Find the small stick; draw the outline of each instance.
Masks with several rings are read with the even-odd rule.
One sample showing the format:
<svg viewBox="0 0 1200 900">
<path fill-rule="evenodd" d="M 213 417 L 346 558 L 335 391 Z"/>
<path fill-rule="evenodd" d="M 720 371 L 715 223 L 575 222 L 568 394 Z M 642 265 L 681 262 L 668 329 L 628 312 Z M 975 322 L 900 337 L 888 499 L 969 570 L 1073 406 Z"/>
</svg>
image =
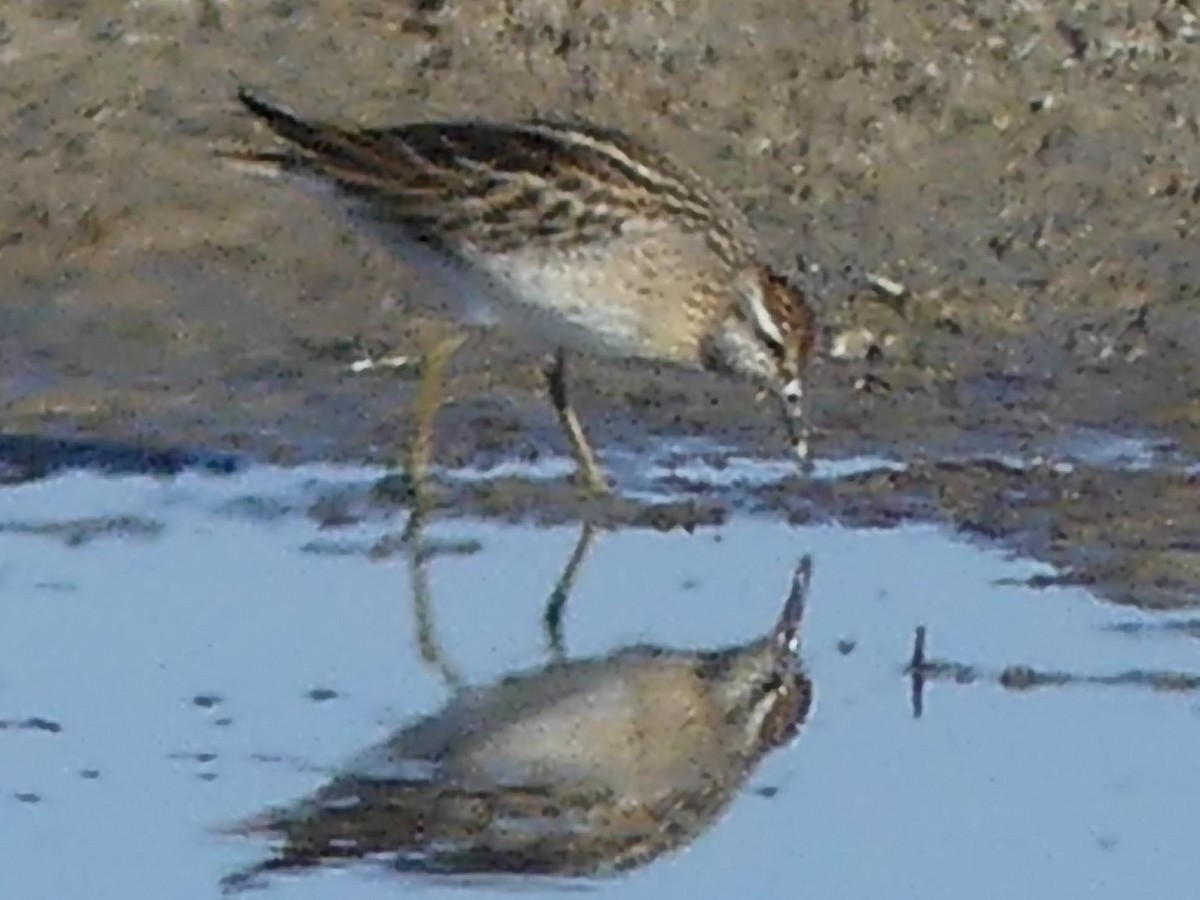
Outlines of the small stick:
<svg viewBox="0 0 1200 900">
<path fill-rule="evenodd" d="M 913 651 L 909 665 L 909 671 L 914 672 L 919 670 L 923 672 L 926 662 L 925 646 L 926 642 L 926 629 L 924 625 L 916 627 L 915 634 Z"/>
<path fill-rule="evenodd" d="M 926 656 L 925 652 L 926 636 L 926 629 L 924 625 L 916 627 L 913 650 L 908 669 L 911 679 L 911 700 L 914 720 L 921 718 L 923 713 L 923 692 L 925 684 L 925 678 Z"/>
</svg>

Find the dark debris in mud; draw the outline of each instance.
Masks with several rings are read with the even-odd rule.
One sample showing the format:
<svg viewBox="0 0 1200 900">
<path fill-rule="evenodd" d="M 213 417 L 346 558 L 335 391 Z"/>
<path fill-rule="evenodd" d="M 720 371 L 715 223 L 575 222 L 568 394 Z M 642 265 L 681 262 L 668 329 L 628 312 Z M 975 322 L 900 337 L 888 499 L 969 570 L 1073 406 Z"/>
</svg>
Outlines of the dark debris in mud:
<svg viewBox="0 0 1200 900">
<path fill-rule="evenodd" d="M 1162 632 L 1179 633 L 1200 638 L 1200 618 L 1190 618 L 1183 620 L 1176 620 L 1164 622 L 1123 622 L 1108 626 L 1109 630 L 1127 634 L 1142 634 L 1150 632 Z"/>
<path fill-rule="evenodd" d="M 1200 675 L 1171 671 L 1132 670 L 1106 675 L 1093 675 L 1056 671 L 1039 670 L 1027 665 L 1013 665 L 1007 667 L 999 674 L 997 681 L 1004 687 L 1016 690 L 1025 690 L 1043 686 L 1078 684 L 1109 686 L 1130 685 L 1171 692 L 1187 692 L 1200 690 Z"/>
<path fill-rule="evenodd" d="M 79 585 L 73 582 L 59 581 L 41 581 L 34 584 L 35 589 L 44 592 L 58 594 L 67 594 L 79 592 Z"/>
<path fill-rule="evenodd" d="M 166 757 L 173 760 L 190 761 L 205 764 L 215 761 L 219 755 L 216 751 L 182 751 L 169 753 Z"/>
<path fill-rule="evenodd" d="M 0 434 L 0 484 L 15 484 L 38 480 L 65 471 L 80 469 L 91 469 L 113 475 L 177 475 L 188 470 L 198 470 L 216 474 L 230 474 L 241 468 L 242 462 L 232 455 L 156 446 L 138 446 L 126 442 L 79 438 L 59 438 L 30 434 Z"/>
<path fill-rule="evenodd" d="M 768 485 L 693 486 L 686 500 L 670 503 L 643 502 L 620 498 L 584 499 L 566 482 L 499 479 L 479 484 L 439 484 L 437 508 L 443 513 L 547 525 L 585 520 L 601 527 L 699 528 L 719 525 L 734 512 L 780 517 L 792 523 L 834 522 L 855 528 L 891 528 L 914 522 L 942 523 L 967 537 L 1001 545 L 1054 566 L 1058 573 L 1031 577 L 1029 586 L 1079 585 L 1110 601 L 1145 609 L 1165 610 L 1200 606 L 1200 531 L 1195 500 L 1200 494 L 1200 474 L 1179 470 L 1119 470 L 1099 467 L 1038 465 L 1022 467 L 984 458 L 976 461 L 917 462 L 902 470 L 877 470 L 826 481 L 795 476 Z"/>
<path fill-rule="evenodd" d="M 566 480 L 534 480 L 516 477 L 496 478 L 476 482 L 436 480 L 429 484 L 430 515 L 472 516 L 518 524 L 549 526 L 586 521 L 603 528 L 648 528 L 664 531 L 715 526 L 724 522 L 730 509 L 721 496 L 680 499 L 642 500 L 613 494 L 599 497 L 590 496 Z M 308 503 L 305 514 L 323 529 L 335 530 L 373 521 L 384 521 L 410 509 L 411 497 L 395 488 L 403 476 L 387 475 L 374 484 L 342 485 L 321 491 Z M 360 546 L 330 540 L 308 544 L 307 552 L 337 554 L 363 552 Z M 227 509 L 285 508 L 272 500 L 246 499 L 227 505 Z M 386 538 L 370 546 L 369 554 L 386 558 L 399 549 L 394 540 Z M 459 548 L 454 552 L 471 552 L 469 548 Z"/>
<path fill-rule="evenodd" d="M 1136 669 L 1108 674 L 1092 674 L 1040 669 L 1024 664 L 1011 664 L 998 671 L 988 670 L 969 664 L 936 659 L 926 661 L 919 670 L 921 677 L 926 680 L 951 681 L 960 684 L 990 682 L 1012 691 L 1024 691 L 1045 687 L 1080 685 L 1110 687 L 1125 686 L 1146 688 L 1157 691 L 1186 693 L 1200 691 L 1200 673 Z"/>
<path fill-rule="evenodd" d="M 0 731 L 10 730 L 38 732 L 52 734 L 60 734 L 64 729 L 58 722 L 37 716 L 19 720 L 0 720 Z"/>
<path fill-rule="evenodd" d="M 165 527 L 161 522 L 136 515 L 124 515 L 109 517 L 93 517 L 55 522 L 24 522 L 18 521 L 0 522 L 0 533 L 47 537 L 59 540 L 69 547 L 81 547 L 101 538 L 149 540 L 159 536 Z"/>
<path fill-rule="evenodd" d="M 536 498 L 528 490 L 529 482 L 518 479 L 497 479 L 485 483 L 469 485 L 456 492 L 448 508 L 467 507 L 486 517 L 548 525 L 585 521 L 602 528 L 636 527 L 667 531 L 677 529 L 690 531 L 696 528 L 721 525 L 725 520 L 729 510 L 717 499 L 699 498 L 658 502 L 641 501 L 617 496 L 589 497 L 566 481 L 548 482 Z"/>
<path fill-rule="evenodd" d="M 1200 674 L 1177 671 L 1135 669 L 1103 674 L 1073 672 L 1062 670 L 1041 669 L 1025 664 L 1011 664 L 997 670 L 962 662 L 927 657 L 926 648 L 928 636 L 925 626 L 918 626 L 915 632 L 912 654 L 905 671 L 910 680 L 912 710 L 914 718 L 921 718 L 924 710 L 925 691 L 929 682 L 938 681 L 964 685 L 991 683 L 1009 691 L 1024 692 L 1044 688 L 1079 686 L 1102 687 L 1134 687 L 1158 692 L 1188 694 L 1200 691 Z"/>
</svg>

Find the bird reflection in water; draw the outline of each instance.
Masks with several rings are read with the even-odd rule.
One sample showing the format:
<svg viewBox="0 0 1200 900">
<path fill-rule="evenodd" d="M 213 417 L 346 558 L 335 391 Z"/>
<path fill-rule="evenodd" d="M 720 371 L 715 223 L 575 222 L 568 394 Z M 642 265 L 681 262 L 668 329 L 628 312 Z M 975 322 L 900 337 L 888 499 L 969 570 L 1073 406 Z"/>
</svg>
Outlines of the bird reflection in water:
<svg viewBox="0 0 1200 900">
<path fill-rule="evenodd" d="M 247 885 L 269 872 L 293 871 L 368 858 L 385 861 L 397 870 L 434 875 L 499 874 L 597 876 L 628 870 L 690 843 L 719 819 L 760 760 L 796 736 L 811 709 L 812 685 L 802 668 L 798 645 L 812 567 L 807 555 L 796 568 L 780 615 L 765 636 L 740 645 L 688 651 L 652 645 L 627 646 L 600 658 L 566 659 L 560 621 L 566 594 L 595 533 L 586 525 L 546 610 L 550 662 L 537 669 L 509 675 L 486 687 L 466 686 L 443 658 L 434 635 L 426 570 L 431 555 L 428 545 L 415 544 L 410 558 L 416 626 L 422 656 L 454 690 L 445 708 L 404 728 L 352 761 L 340 776 L 291 807 L 269 811 L 237 826 L 234 833 L 272 835 L 280 841 L 274 857 L 225 880 L 229 890 Z"/>
</svg>

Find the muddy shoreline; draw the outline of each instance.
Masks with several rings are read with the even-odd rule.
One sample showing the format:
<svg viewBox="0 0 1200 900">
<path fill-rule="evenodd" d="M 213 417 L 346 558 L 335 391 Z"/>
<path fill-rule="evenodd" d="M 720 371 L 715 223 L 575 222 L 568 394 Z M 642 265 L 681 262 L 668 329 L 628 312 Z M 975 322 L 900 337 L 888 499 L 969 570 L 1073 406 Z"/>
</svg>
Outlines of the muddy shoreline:
<svg viewBox="0 0 1200 900">
<path fill-rule="evenodd" d="M 533 3 L 482 8 L 451 3 L 65 3 L 14 3 L 2 16 L 0 119 L 10 123 L 0 153 L 0 444 L 6 476 L 17 481 L 64 462 L 147 469 L 234 461 L 379 463 L 394 458 L 409 429 L 410 374 L 349 372 L 364 354 L 418 354 L 445 325 L 403 315 L 408 274 L 337 218 L 285 187 L 250 185 L 212 160 L 212 145 L 253 135 L 230 98 L 243 80 L 309 112 L 375 122 L 421 115 L 568 109 L 645 134 L 707 173 L 744 206 L 777 258 L 803 272 L 822 316 L 824 354 L 812 373 L 818 456 L 879 455 L 907 463 L 905 471 L 712 492 L 677 518 L 746 512 L 881 525 L 913 519 L 938 521 L 1063 567 L 1065 577 L 1118 602 L 1153 608 L 1200 603 L 1200 511 L 1195 464 L 1127 471 L 1077 461 L 1071 471 L 988 461 L 1000 453 L 1030 460 L 1081 428 L 1169 445 L 1187 461 L 1200 457 L 1200 273 L 1195 252 L 1200 191 L 1194 148 L 1200 125 L 1200 45 L 1189 12 L 1152 3 L 1099 3 L 1065 17 L 1054 4 L 964 3 L 918 13 L 902 2 L 809 7 L 759 0 L 732 17 L 720 4 Z M 580 360 L 573 390 L 600 452 L 640 452 L 667 438 L 708 437 L 737 455 L 776 457 L 787 452 L 773 409 L 755 409 L 751 392 L 707 380 Z M 454 360 L 450 402 L 439 420 L 438 461 L 451 466 L 543 457 L 563 450 L 536 366 L 499 336 L 479 336 Z M 592 514 L 604 521 L 673 525 L 670 514 L 581 507 L 566 486 L 517 481 L 448 489 L 444 503 L 481 514 L 555 522 Z M 867 279 L 877 272 L 905 285 L 904 302 L 880 303 Z"/>
</svg>

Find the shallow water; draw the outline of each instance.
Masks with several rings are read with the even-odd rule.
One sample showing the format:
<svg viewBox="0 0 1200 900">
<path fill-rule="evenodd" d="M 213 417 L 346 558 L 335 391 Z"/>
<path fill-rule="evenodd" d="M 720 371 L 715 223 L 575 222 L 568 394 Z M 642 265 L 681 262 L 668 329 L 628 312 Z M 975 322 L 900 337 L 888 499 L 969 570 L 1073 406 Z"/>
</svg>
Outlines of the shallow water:
<svg viewBox="0 0 1200 900">
<path fill-rule="evenodd" d="M 668 478 L 672 484 L 694 483 L 718 491 L 735 485 L 761 487 L 793 478 L 798 470 L 794 460 L 745 456 L 728 446 L 706 437 L 657 441 L 641 453 L 609 448 L 603 455 L 604 464 L 631 496 L 648 499 L 666 499 L 670 493 L 661 486 Z M 1141 435 L 1129 436 L 1088 429 L 1065 430 L 1056 440 L 1013 449 L 998 446 L 988 451 L 943 455 L 940 460 L 963 462 L 990 460 L 1015 469 L 1049 465 L 1064 473 L 1081 466 L 1118 471 L 1176 470 L 1187 472 L 1200 471 L 1200 463 L 1165 439 Z M 485 468 L 436 469 L 447 480 L 469 482 L 516 476 L 534 481 L 564 478 L 574 470 L 574 461 L 562 456 L 548 456 L 531 462 L 510 460 Z M 907 467 L 902 460 L 880 456 L 857 456 L 838 458 L 819 456 L 813 461 L 811 478 L 830 480 L 876 471 L 904 471 Z"/>
<path fill-rule="evenodd" d="M 1102 604 L 1080 589 L 1033 590 L 1018 583 L 1049 568 L 989 551 L 924 526 L 864 532 L 743 517 L 693 534 L 630 530 L 600 533 L 578 575 L 565 612 L 565 639 L 572 657 L 646 640 L 693 649 L 749 640 L 772 625 L 797 557 L 812 553 L 814 577 L 802 648 L 817 700 L 798 741 L 767 758 L 729 813 L 687 849 L 614 880 L 583 882 L 597 893 L 628 897 L 759 895 L 788 885 L 816 897 L 1192 897 L 1200 865 L 1193 850 L 1200 709 L 1196 693 L 1076 683 L 1027 691 L 1004 690 L 991 676 L 1014 663 L 1090 677 L 1133 670 L 1200 672 L 1195 640 L 1160 617 Z M 326 485 L 370 481 L 374 472 L 316 467 L 162 479 L 70 473 L 0 491 L 0 894 L 19 898 L 219 896 L 221 877 L 264 858 L 266 843 L 217 833 L 235 820 L 309 793 L 346 761 L 409 720 L 445 703 L 446 689 L 416 653 L 406 562 L 350 552 L 403 525 L 403 516 L 331 529 L 289 509 Z M 545 661 L 542 609 L 579 536 L 576 528 L 533 529 L 474 520 L 438 520 L 428 536 L 478 544 L 478 551 L 438 557 L 430 564 L 436 634 L 465 678 L 479 684 Z M 302 899 L 442 894 L 450 885 L 360 864 L 268 880 L 264 895 Z M 928 683 L 922 718 L 914 719 L 905 669 L 916 625 L 928 627 L 930 654 L 971 665 L 980 677 L 971 684 Z M 558 892 L 582 882 L 474 880 L 454 885 L 458 897 Z"/>
</svg>

